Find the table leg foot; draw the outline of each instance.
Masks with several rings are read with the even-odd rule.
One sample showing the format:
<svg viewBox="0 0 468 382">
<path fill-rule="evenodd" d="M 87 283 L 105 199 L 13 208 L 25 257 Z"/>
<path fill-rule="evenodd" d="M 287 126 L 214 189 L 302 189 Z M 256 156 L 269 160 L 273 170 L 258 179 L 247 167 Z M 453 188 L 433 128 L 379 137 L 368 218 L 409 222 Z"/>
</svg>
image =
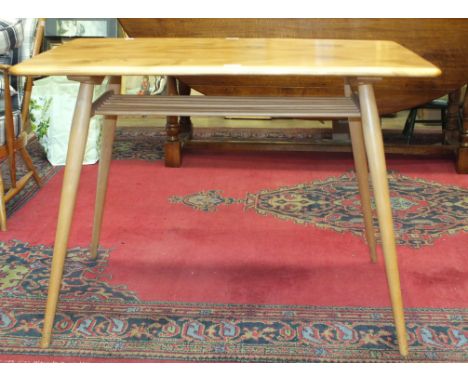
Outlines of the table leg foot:
<svg viewBox="0 0 468 382">
<path fill-rule="evenodd" d="M 46 336 L 44 333 L 41 339 L 39 347 L 42 349 L 46 349 L 49 348 L 51 340 L 51 338 L 50 334 Z"/>
<path fill-rule="evenodd" d="M 180 167 L 181 165 L 181 146 L 180 141 L 176 141 L 174 142 L 166 142 L 165 147 L 165 163 L 166 167 Z"/>
<path fill-rule="evenodd" d="M 356 173 L 357 177 L 362 209 L 364 220 L 366 238 L 369 248 L 371 261 L 375 263 L 377 260 L 377 246 L 374 232 L 372 211 L 371 202 L 371 195 L 369 185 L 368 168 L 361 122 L 356 119 L 349 119 L 349 126 Z"/>
<path fill-rule="evenodd" d="M 468 174 L 468 147 L 461 147 L 458 149 L 456 167 L 456 171 L 461 174 Z"/>
<path fill-rule="evenodd" d="M 59 214 L 52 261 L 44 323 L 40 347 L 45 348 L 49 346 L 53 327 L 63 273 L 69 235 L 75 203 L 88 132 L 92 98 L 94 85 L 87 83 L 81 83 L 72 123 L 65 170 L 60 201 Z"/>
<path fill-rule="evenodd" d="M 381 235 L 388 285 L 397 335 L 400 354 L 404 356 L 408 355 L 408 347 L 401 291 L 393 224 L 390 198 L 383 143 L 382 133 L 372 85 L 363 83 L 359 84 L 359 95 L 363 125 L 364 139 L 368 158 L 373 158 L 369 162 L 369 164 Z"/>
</svg>

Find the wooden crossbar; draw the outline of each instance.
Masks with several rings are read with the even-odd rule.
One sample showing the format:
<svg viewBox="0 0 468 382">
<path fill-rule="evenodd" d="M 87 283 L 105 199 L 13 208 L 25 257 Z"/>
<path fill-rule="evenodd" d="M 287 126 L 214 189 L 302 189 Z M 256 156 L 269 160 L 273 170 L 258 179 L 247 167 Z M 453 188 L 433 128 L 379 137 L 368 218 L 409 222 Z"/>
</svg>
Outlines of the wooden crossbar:
<svg viewBox="0 0 468 382">
<path fill-rule="evenodd" d="M 199 96 L 149 96 L 127 95 L 115 95 L 106 92 L 102 97 L 95 101 L 93 109 L 94 114 L 101 115 L 142 115 L 165 116 L 260 116 L 283 117 L 305 117 L 326 118 L 341 117 L 345 118 L 352 117 L 360 117 L 360 110 L 352 98 L 346 97 L 235 97 Z"/>
</svg>

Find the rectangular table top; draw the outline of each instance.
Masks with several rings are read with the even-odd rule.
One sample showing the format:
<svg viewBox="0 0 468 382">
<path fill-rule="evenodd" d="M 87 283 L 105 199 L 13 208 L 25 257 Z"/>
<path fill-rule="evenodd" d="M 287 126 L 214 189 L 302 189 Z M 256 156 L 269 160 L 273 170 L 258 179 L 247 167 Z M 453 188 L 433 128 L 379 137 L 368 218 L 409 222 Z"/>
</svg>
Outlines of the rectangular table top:
<svg viewBox="0 0 468 382">
<path fill-rule="evenodd" d="M 13 67 L 10 72 L 17 75 L 65 75 L 74 76 L 131 75 L 293 75 L 367 77 L 434 77 L 440 75 L 440 69 L 411 51 L 393 41 L 353 40 L 285 39 L 273 38 L 237 38 L 171 38 L 103 39 L 77 39 L 36 56 Z"/>
</svg>

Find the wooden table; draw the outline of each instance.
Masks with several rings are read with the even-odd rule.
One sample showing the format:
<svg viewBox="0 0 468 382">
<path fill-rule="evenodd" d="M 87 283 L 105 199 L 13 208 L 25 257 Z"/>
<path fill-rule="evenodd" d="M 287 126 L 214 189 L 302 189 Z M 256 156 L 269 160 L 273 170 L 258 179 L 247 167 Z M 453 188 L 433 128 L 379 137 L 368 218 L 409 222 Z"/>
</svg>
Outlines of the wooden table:
<svg viewBox="0 0 468 382">
<path fill-rule="evenodd" d="M 435 156 L 456 154 L 456 170 L 461 173 L 468 173 L 468 97 L 465 97 L 464 123 L 459 124 L 459 105 L 462 86 L 468 82 L 468 45 L 465 40 L 468 35 L 468 19 L 388 18 L 381 19 L 371 18 L 291 18 L 184 18 L 180 19 L 156 18 L 119 18 L 119 22 L 129 37 L 135 38 L 150 37 L 191 37 L 206 38 L 235 36 L 245 38 L 338 39 L 369 40 L 389 40 L 397 42 L 438 66 L 442 71 L 442 75 L 435 78 L 388 78 L 373 85 L 378 109 L 381 115 L 408 110 L 449 94 L 445 128 L 442 132 L 443 140 L 440 145 L 426 144 L 409 145 L 390 142 L 384 146 L 387 153 L 403 153 L 413 155 Z M 341 96 L 343 91 L 342 79 L 338 77 L 316 76 L 234 76 L 189 76 L 177 76 L 180 94 L 187 94 L 192 89 L 208 96 Z M 188 116 L 180 119 L 179 130 L 184 132 L 184 147 L 207 147 L 224 150 L 237 150 L 245 147 L 251 150 L 276 150 L 280 148 L 292 151 L 348 151 L 348 146 L 335 141 L 315 143 L 303 141 L 297 142 L 276 142 L 257 140 L 245 141 L 241 140 L 220 142 L 209 138 L 193 140 L 189 139 L 193 126 Z"/>
<path fill-rule="evenodd" d="M 117 115 L 138 114 L 166 115 L 175 117 L 179 115 L 263 115 L 321 117 L 348 117 L 368 245 L 372 261 L 376 262 L 376 244 L 372 224 L 372 214 L 368 175 L 369 165 L 381 235 L 387 278 L 400 352 L 405 357 L 408 350 L 387 176 L 381 129 L 372 83 L 384 77 L 434 77 L 440 75 L 440 69 L 395 42 L 387 41 L 285 39 L 195 38 L 150 38 L 145 39 L 96 39 L 76 40 L 37 56 L 12 68 L 11 73 L 18 75 L 64 75 L 81 83 L 71 128 L 69 146 L 63 182 L 41 347 L 49 347 L 59 294 L 69 235 L 76 198 L 90 118 L 93 114 L 105 114 L 101 158 L 99 165 L 91 256 L 96 257 L 101 227 L 106 189 Z M 171 76 L 200 75 L 332 76 L 343 78 L 344 97 L 289 98 L 267 97 L 155 97 L 119 96 L 121 75 L 167 75 Z M 110 76 L 109 91 L 92 105 L 93 85 L 102 82 L 104 76 Z M 171 155 L 172 148 L 181 143 L 169 140 L 166 146 L 166 155 Z"/>
</svg>

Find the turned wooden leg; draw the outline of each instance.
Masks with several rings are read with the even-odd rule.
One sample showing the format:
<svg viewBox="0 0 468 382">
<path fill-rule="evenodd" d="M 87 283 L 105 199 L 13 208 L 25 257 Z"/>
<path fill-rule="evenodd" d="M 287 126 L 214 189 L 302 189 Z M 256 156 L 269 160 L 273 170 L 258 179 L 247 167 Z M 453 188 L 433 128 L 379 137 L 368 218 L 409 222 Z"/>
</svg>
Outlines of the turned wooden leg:
<svg viewBox="0 0 468 382">
<path fill-rule="evenodd" d="M 61 194 L 57 228 L 56 232 L 50 279 L 47 300 L 44 324 L 40 347 L 46 348 L 50 345 L 51 336 L 56 310 L 60 289 L 69 235 L 81 170 L 88 133 L 92 99 L 94 86 L 92 83 L 82 82 L 80 87 L 71 127 L 66 164 Z"/>
<path fill-rule="evenodd" d="M 351 138 L 355 167 L 357 177 L 365 228 L 365 233 L 370 252 L 371 261 L 375 263 L 377 261 L 376 242 L 374 233 L 370 191 L 369 186 L 368 168 L 361 122 L 357 119 L 349 119 L 349 127 Z"/>
<path fill-rule="evenodd" d="M 168 167 L 181 167 L 181 143 L 179 139 L 180 129 L 179 121 L 177 116 L 168 116 L 166 124 L 167 140 L 165 146 L 165 165 Z M 168 96 L 172 96 L 177 95 L 177 88 L 175 78 L 169 76 L 167 84 L 167 92 Z"/>
<path fill-rule="evenodd" d="M 98 173 L 97 187 L 95 207 L 93 229 L 92 239 L 90 249 L 91 256 L 94 260 L 97 256 L 97 251 L 99 243 L 106 195 L 110 165 L 112 157 L 112 148 L 114 140 L 117 118 L 116 116 L 105 116 L 101 142 L 101 150 Z M 109 89 L 114 91 L 115 94 L 120 94 L 120 78 L 112 77 L 111 82 L 108 87 Z"/>
<path fill-rule="evenodd" d="M 188 139 L 192 139 L 193 135 L 193 127 L 192 123 L 191 118 L 190 116 L 182 116 L 179 120 L 180 125 L 180 129 L 182 133 L 187 133 L 187 137 Z M 178 91 L 179 95 L 184 96 L 190 96 L 191 90 L 191 88 L 183 82 L 179 80 L 178 83 Z"/>
<path fill-rule="evenodd" d="M 468 89 L 465 94 L 464 102 L 463 107 L 463 112 L 462 123 L 460 127 L 461 131 L 460 130 L 459 146 L 457 155 L 457 159 L 456 168 L 458 173 L 468 174 Z"/>
<path fill-rule="evenodd" d="M 4 187 L 3 180 L 1 174 L 1 168 L 0 170 L 0 229 L 1 231 L 5 231 L 7 230 L 6 219 L 6 210 L 4 196 Z"/>
<path fill-rule="evenodd" d="M 166 129 L 167 133 L 167 140 L 165 144 L 165 163 L 166 167 L 181 167 L 181 143 L 179 139 L 180 126 L 179 126 L 177 117 L 169 116 L 171 117 L 167 117 Z"/>
<path fill-rule="evenodd" d="M 359 98 L 360 102 L 363 126 L 364 138 L 370 170 L 377 210 L 382 242 L 387 278 L 400 352 L 402 356 L 407 356 L 408 352 L 407 338 L 404 315 L 402 299 L 395 241 L 391 206 L 384 151 L 382 133 L 373 88 L 371 84 L 359 83 Z"/>
</svg>

